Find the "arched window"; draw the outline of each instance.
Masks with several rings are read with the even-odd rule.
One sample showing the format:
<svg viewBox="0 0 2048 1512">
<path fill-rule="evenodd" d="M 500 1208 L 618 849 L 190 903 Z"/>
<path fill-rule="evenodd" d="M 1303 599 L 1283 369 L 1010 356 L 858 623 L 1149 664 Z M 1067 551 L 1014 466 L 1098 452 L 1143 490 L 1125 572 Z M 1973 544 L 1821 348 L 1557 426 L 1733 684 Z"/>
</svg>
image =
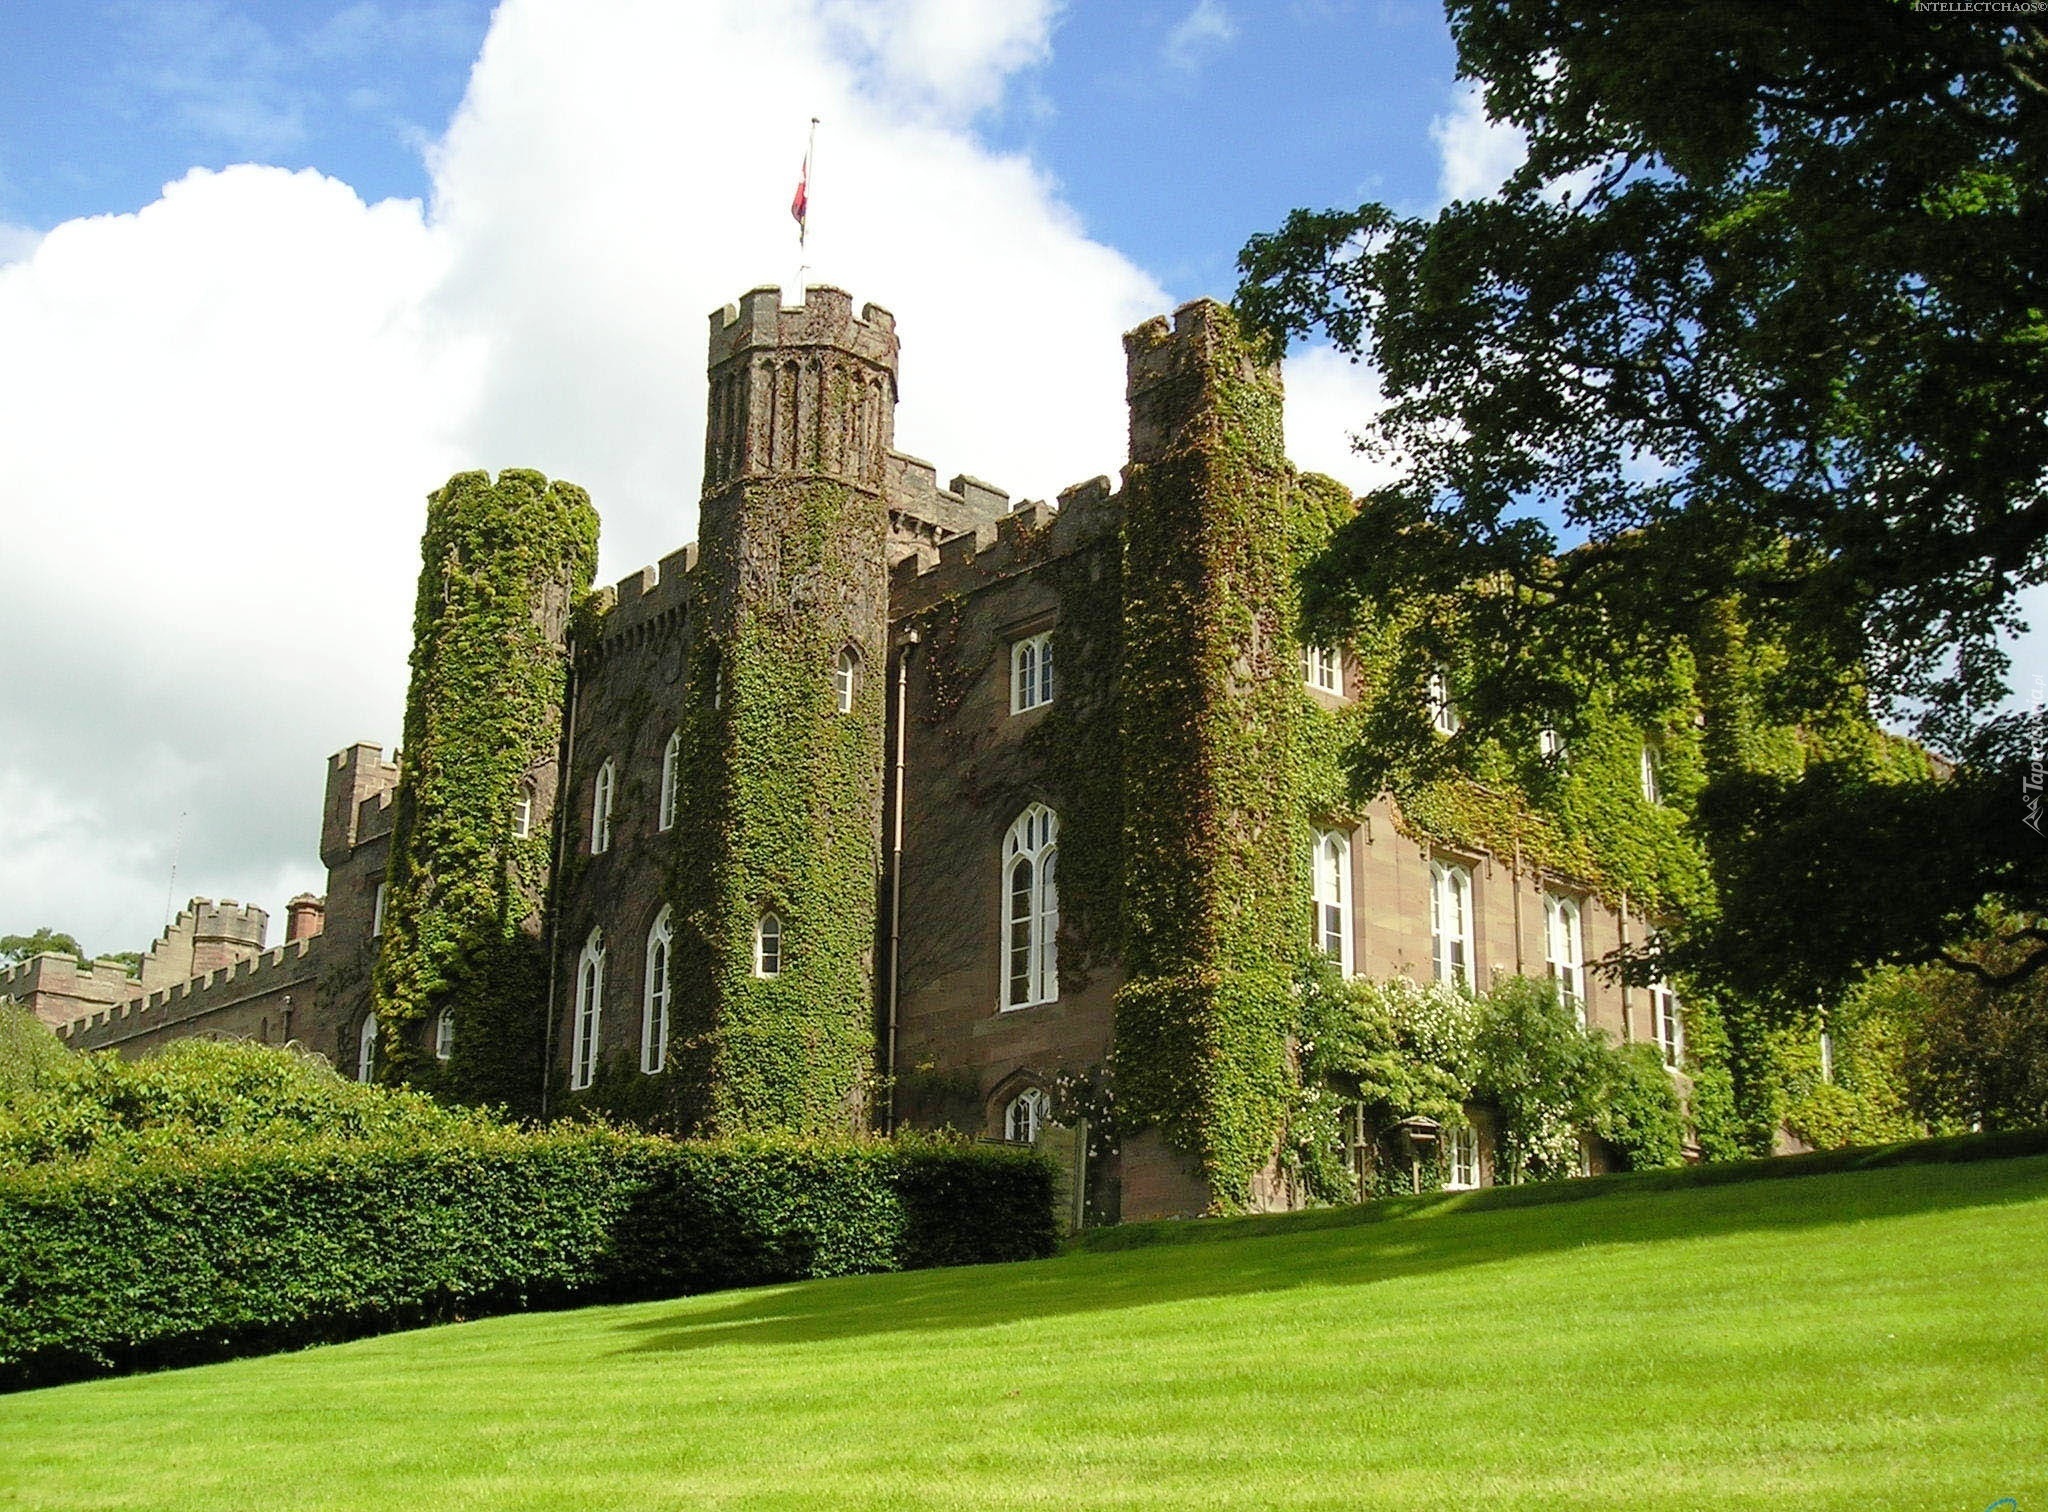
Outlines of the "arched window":
<svg viewBox="0 0 2048 1512">
<path fill-rule="evenodd" d="M 1005 1109 L 1004 1122 L 1005 1138 L 1011 1142 L 1024 1143 L 1036 1143 L 1049 1122 L 1050 1102 L 1046 1094 L 1038 1088 L 1029 1088 L 1012 1099 Z"/>
<path fill-rule="evenodd" d="M 1054 690 L 1052 632 L 1047 631 L 1019 639 L 1011 643 L 1011 710 L 1014 715 L 1052 702 Z"/>
<path fill-rule="evenodd" d="M 757 921 L 755 933 L 755 976 L 763 978 L 779 977 L 783 963 L 782 927 L 778 916 L 772 911 L 763 913 Z"/>
<path fill-rule="evenodd" d="M 1352 886 L 1350 834 L 1333 830 L 1317 834 L 1314 861 L 1314 889 L 1317 947 L 1348 976 L 1353 972 Z"/>
<path fill-rule="evenodd" d="M 452 1057 L 455 1031 L 455 1020 L 453 1007 L 442 1008 L 436 1019 L 435 1046 L 435 1055 L 438 1060 L 446 1061 Z"/>
<path fill-rule="evenodd" d="M 1005 906 L 1006 981 L 1001 1004 L 1005 1011 L 1052 1001 L 1058 997 L 1057 951 L 1058 901 L 1056 876 L 1058 816 L 1043 804 L 1032 804 L 1010 827 L 1003 848 L 1003 879 Z"/>
<path fill-rule="evenodd" d="M 1329 646 L 1305 645 L 1301 648 L 1305 686 L 1334 695 L 1341 695 L 1343 691 L 1341 661 L 1338 651 Z"/>
<path fill-rule="evenodd" d="M 570 1084 L 573 1091 L 589 1088 L 594 1077 L 598 1053 L 600 1020 L 604 981 L 605 951 L 601 929 L 594 926 L 578 959 Z"/>
<path fill-rule="evenodd" d="M 373 1012 L 365 1015 L 359 1028 L 358 1041 L 357 1080 L 364 1083 L 371 1082 L 374 1078 L 376 1066 L 378 1027 L 377 1016 Z"/>
<path fill-rule="evenodd" d="M 672 939 L 671 910 L 664 906 L 649 932 L 645 956 L 641 1069 L 645 1074 L 656 1074 L 664 1069 L 668 1033 L 669 973 Z"/>
<path fill-rule="evenodd" d="M 678 785 L 681 748 L 680 730 L 671 733 L 665 747 L 662 759 L 658 813 L 658 829 L 664 832 L 670 830 L 676 822 Z"/>
<path fill-rule="evenodd" d="M 599 854 L 608 850 L 611 838 L 612 816 L 616 779 L 615 766 L 608 758 L 599 769 L 594 788 L 590 850 L 592 854 Z"/>
<path fill-rule="evenodd" d="M 388 896 L 388 882 L 380 881 L 376 887 L 373 903 L 373 921 L 372 932 L 373 938 L 381 937 L 384 929 Z"/>
<path fill-rule="evenodd" d="M 1431 865 L 1431 923 L 1433 970 L 1436 981 L 1469 989 L 1474 987 L 1471 872 L 1465 867 L 1432 860 Z"/>
<path fill-rule="evenodd" d="M 1641 791 L 1645 802 L 1654 806 L 1662 803 L 1661 762 L 1659 754 L 1653 745 L 1646 742 L 1640 747 L 1639 770 Z"/>
<path fill-rule="evenodd" d="M 857 651 L 850 646 L 840 652 L 834 669 L 834 688 L 837 713 L 845 714 L 852 712 L 857 687 L 860 661 Z"/>
<path fill-rule="evenodd" d="M 1547 960 L 1551 980 L 1556 983 L 1560 999 L 1574 1010 L 1582 1026 L 1586 1021 L 1586 1014 L 1581 907 L 1577 900 L 1560 894 L 1546 893 L 1544 897 Z"/>
<path fill-rule="evenodd" d="M 1439 664 L 1430 674 L 1427 687 L 1427 703 L 1432 726 L 1437 732 L 1446 736 L 1455 735 L 1461 727 L 1461 720 L 1451 697 L 1448 670 Z"/>
<path fill-rule="evenodd" d="M 531 834 L 535 793 L 531 780 L 522 783 L 514 806 L 512 832 L 515 839 L 528 838 Z"/>
</svg>

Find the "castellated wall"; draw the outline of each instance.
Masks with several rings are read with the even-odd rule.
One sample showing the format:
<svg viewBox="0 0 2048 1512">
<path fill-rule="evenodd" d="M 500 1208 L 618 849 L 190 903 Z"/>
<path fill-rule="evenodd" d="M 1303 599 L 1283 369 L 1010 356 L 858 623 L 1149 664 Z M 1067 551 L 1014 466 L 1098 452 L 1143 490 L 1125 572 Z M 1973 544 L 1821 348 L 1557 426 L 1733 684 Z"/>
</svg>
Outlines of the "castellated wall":
<svg viewBox="0 0 2048 1512">
<path fill-rule="evenodd" d="M 314 1010 L 323 939 L 316 935 L 221 967 L 188 981 L 113 1005 L 58 1027 L 63 1042 L 81 1051 L 116 1048 L 135 1055 L 183 1038 L 243 1039 L 279 1045 L 298 1039 L 317 1049 L 303 1034 Z"/>
</svg>

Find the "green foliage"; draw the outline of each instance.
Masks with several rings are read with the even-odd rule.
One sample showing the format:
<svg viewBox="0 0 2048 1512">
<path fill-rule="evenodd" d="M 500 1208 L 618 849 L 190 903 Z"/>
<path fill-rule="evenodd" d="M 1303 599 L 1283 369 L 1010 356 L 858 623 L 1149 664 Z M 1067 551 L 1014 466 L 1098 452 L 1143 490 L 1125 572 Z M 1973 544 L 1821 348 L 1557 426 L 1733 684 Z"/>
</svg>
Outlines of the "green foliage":
<svg viewBox="0 0 2048 1512">
<path fill-rule="evenodd" d="M 1475 1036 L 1475 1093 L 1492 1104 L 1500 1113 L 1500 1169 L 1510 1181 L 1567 1177 L 1579 1168 L 1581 1135 L 1603 1113 L 1601 1095 L 1606 1089 L 1603 1042 L 1585 1032 L 1549 984 L 1513 977 L 1487 993 Z"/>
<path fill-rule="evenodd" d="M 2018 982 L 2001 984 L 1941 965 L 1891 976 L 1884 1000 L 1898 1052 L 1898 1073 L 1905 1101 L 1917 1117 L 1937 1127 L 2022 1128 L 2048 1125 L 2048 984 L 2039 973 Z M 1999 919 L 1989 936 L 1968 949 L 1962 959 L 1995 978 L 2014 969 L 2026 956 L 2029 941 L 2015 936 L 2022 920 Z"/>
<path fill-rule="evenodd" d="M 546 972 L 538 925 L 551 839 L 542 825 L 522 839 L 512 832 L 521 785 L 556 754 L 567 671 L 561 636 L 571 603 L 587 589 L 595 567 L 598 522 L 583 490 L 530 471 L 507 469 L 494 481 L 482 471 L 458 474 L 430 498 L 414 624 L 415 639 L 391 851 L 388 900 L 373 992 L 381 1030 L 379 1075 L 466 1101 L 534 1108 L 541 1089 Z M 433 1056 L 433 1024 L 444 1009 L 454 1014 L 454 1054 L 445 1064 Z"/>
<path fill-rule="evenodd" d="M 1188 342 L 1184 369 L 1153 398 L 1169 436 L 1158 454 L 1132 464 L 1125 482 L 1123 660 L 1118 704 L 1124 815 L 1121 901 L 1126 982 L 1115 1004 L 1114 1072 L 1130 1130 L 1154 1121 L 1202 1169 L 1219 1208 L 1239 1207 L 1277 1151 L 1296 1083 L 1287 1042 L 1296 1017 L 1291 968 L 1303 948 L 1305 820 L 1291 775 L 1302 698 L 1294 634 L 1292 483 L 1281 450 L 1278 375 L 1225 312 L 1209 310 L 1199 339 L 1146 332 L 1137 340 Z"/>
<path fill-rule="evenodd" d="M 890 678 L 879 623 L 882 516 L 872 500 L 840 482 L 815 480 L 749 485 L 740 506 L 749 533 L 774 542 L 778 592 L 741 592 L 719 613 L 730 614 L 695 648 L 682 730 L 679 806 L 668 895 L 675 910 L 675 1053 L 669 1075 L 679 1090 L 679 1126 L 705 1134 L 777 1129 L 819 1134 L 859 1127 L 873 1087 L 872 963 L 877 899 L 881 757 Z M 783 969 L 772 979 L 754 975 L 755 925 L 764 912 L 774 912 L 782 930 Z M 850 644 L 862 659 L 851 712 L 838 712 L 832 677 L 837 658 Z"/>
<path fill-rule="evenodd" d="M 246 1042 L 179 1041 L 150 1057 L 128 1061 L 111 1052 L 72 1054 L 37 1026 L 8 1015 L 0 1023 L 0 1158 L 0 1168 L 92 1159 L 111 1164 L 178 1156 L 200 1142 L 219 1139 L 287 1148 L 300 1140 L 434 1139 L 482 1126 L 482 1115 L 452 1111 L 415 1092 L 388 1091 L 344 1080 L 318 1059 Z"/>
<path fill-rule="evenodd" d="M 1601 1041 L 1606 1074 L 1599 1110 L 1592 1121 L 1591 1130 L 1620 1156 L 1624 1170 L 1640 1170 L 1683 1165 L 1687 1121 L 1658 1047 L 1640 1042 L 1617 1047 Z"/>
<path fill-rule="evenodd" d="M 45 953 L 68 955 L 85 962 L 91 959 L 73 936 L 43 926 L 26 935 L 0 935 L 0 965 L 24 961 L 35 955 Z"/>
<path fill-rule="evenodd" d="M 1459 642 L 1476 777 L 1484 736 L 1524 743 L 1538 720 L 1573 702 L 1577 674 L 1622 691 L 1659 674 L 1677 644 L 1697 657 L 1704 729 L 1692 841 L 1712 853 L 1721 908 L 1696 912 L 1674 958 L 1718 990 L 1736 1040 L 1795 1023 L 1882 964 L 1928 962 L 1967 936 L 1987 894 L 2027 912 L 2048 904 L 2034 765 L 2043 716 L 2000 713 L 2021 592 L 2048 577 L 2048 413 L 2036 402 L 2048 364 L 2041 286 L 2048 207 L 2048 40 L 2031 20 L 1832 0 L 1788 13 L 1752 2 L 1680 7 L 1605 0 L 1452 1 L 1461 72 L 1484 86 L 1489 114 L 1527 135 L 1529 160 L 1496 197 L 1410 220 L 1382 206 L 1296 215 L 1243 251 L 1240 307 L 1273 332 L 1322 331 L 1377 366 L 1389 400 L 1374 439 L 1406 468 L 1341 529 L 1310 587 L 1310 603 L 1341 619 L 1416 611 Z M 1921 732 L 1962 761 L 1951 781 L 1869 725 L 1866 705 L 1919 719 Z M 2026 969 L 2048 965 L 2048 941 L 2035 941 Z M 1585 544 L 1560 552 L 1560 528 Z"/>
<path fill-rule="evenodd" d="M 590 1127 L 527 1133 L 475 1121 L 428 1138 L 412 1130 L 345 1139 L 330 1131 L 282 1144 L 221 1136 L 159 1147 L 142 1160 L 95 1158 L 0 1170 L 0 1388 L 279 1348 L 449 1319 L 578 1300 L 664 1295 L 825 1275 L 1038 1257 L 1055 1246 L 1052 1165 L 1029 1152 L 924 1139 L 836 1144 L 755 1139 L 719 1145 L 682 1143 Z"/>
</svg>

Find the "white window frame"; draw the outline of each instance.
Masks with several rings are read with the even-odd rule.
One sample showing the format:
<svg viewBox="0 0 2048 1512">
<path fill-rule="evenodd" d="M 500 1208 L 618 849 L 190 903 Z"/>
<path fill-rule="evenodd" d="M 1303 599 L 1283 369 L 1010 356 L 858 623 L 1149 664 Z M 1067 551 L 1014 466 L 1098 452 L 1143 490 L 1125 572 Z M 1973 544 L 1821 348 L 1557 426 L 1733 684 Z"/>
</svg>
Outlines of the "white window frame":
<svg viewBox="0 0 2048 1512">
<path fill-rule="evenodd" d="M 1824 1026 L 1819 1033 L 1819 1068 L 1822 1081 L 1831 1085 L 1836 1079 L 1836 1071 L 1834 1045 L 1831 1032 Z"/>
<path fill-rule="evenodd" d="M 1343 695 L 1342 657 L 1337 649 L 1329 646 L 1304 644 L 1301 649 L 1305 687 L 1337 696 Z"/>
<path fill-rule="evenodd" d="M 1447 737 L 1457 734 L 1462 724 L 1451 695 L 1448 669 L 1440 663 L 1432 669 L 1428 679 L 1426 696 L 1431 727 L 1438 733 Z"/>
<path fill-rule="evenodd" d="M 1538 743 L 1539 757 L 1545 761 L 1560 762 L 1564 759 L 1566 751 L 1564 739 L 1560 733 L 1553 725 L 1546 724 L 1539 730 Z"/>
<path fill-rule="evenodd" d="M 1654 1035 L 1666 1067 L 1675 1071 L 1683 1067 L 1685 1040 L 1681 1005 L 1674 990 L 1668 982 L 1660 980 L 1650 985 L 1650 996 Z"/>
<path fill-rule="evenodd" d="M 389 887 L 388 881 L 378 881 L 374 895 L 373 904 L 372 939 L 381 938 L 385 927 Z"/>
<path fill-rule="evenodd" d="M 1663 801 L 1661 773 L 1661 757 L 1652 743 L 1646 741 L 1640 746 L 1639 763 L 1639 780 L 1643 800 L 1652 806 L 1661 806 Z"/>
<path fill-rule="evenodd" d="M 448 1061 L 452 1056 L 455 1028 L 454 1011 L 452 1007 L 444 1007 L 437 1016 L 436 1021 L 434 1054 L 437 1060 Z"/>
<path fill-rule="evenodd" d="M 1354 975 L 1352 835 L 1346 831 L 1323 831 L 1316 834 L 1313 858 L 1316 948 L 1337 964 L 1344 976 Z"/>
<path fill-rule="evenodd" d="M 999 876 L 1003 908 L 1001 1011 L 1012 1011 L 1058 1000 L 1057 938 L 1059 915 L 1057 886 L 1058 814 L 1042 803 L 1033 803 L 1014 821 L 1005 835 Z"/>
<path fill-rule="evenodd" d="M 681 734 L 678 730 L 672 732 L 665 745 L 662 759 L 658 808 L 658 830 L 663 833 L 673 828 L 677 818 Z"/>
<path fill-rule="evenodd" d="M 1045 706 L 1053 700 L 1055 688 L 1051 629 L 1012 641 L 1010 652 L 1011 681 L 1011 714 L 1017 714 Z"/>
<path fill-rule="evenodd" d="M 644 959 L 641 1067 L 643 1074 L 658 1074 L 665 1069 L 671 987 L 669 981 L 673 944 L 671 908 L 664 906 L 650 928 Z"/>
<path fill-rule="evenodd" d="M 594 785 L 590 842 L 590 854 L 603 854 L 610 849 L 616 781 L 616 766 L 609 758 L 601 765 Z"/>
<path fill-rule="evenodd" d="M 755 924 L 753 967 L 755 978 L 772 979 L 780 975 L 784 966 L 784 944 L 782 923 L 777 913 L 770 909 L 759 915 Z"/>
<path fill-rule="evenodd" d="M 858 680 L 860 659 L 856 650 L 850 646 L 842 649 L 836 659 L 833 676 L 836 711 L 840 714 L 850 714 L 853 709 Z"/>
<path fill-rule="evenodd" d="M 1032 1087 L 1024 1090 L 1011 1099 L 1004 1111 L 1004 1138 L 1011 1143 L 1036 1144 L 1050 1122 L 1051 1101 L 1042 1089 Z"/>
<path fill-rule="evenodd" d="M 1473 924 L 1473 878 L 1469 866 L 1434 858 L 1431 862 L 1431 910 L 1430 915 L 1433 980 L 1477 991 L 1477 979 Z M 1455 911 L 1456 918 L 1446 918 Z"/>
<path fill-rule="evenodd" d="M 599 1050 L 606 956 L 601 927 L 593 927 L 578 958 L 574 1017 L 571 1043 L 572 1055 L 570 1086 L 572 1091 L 587 1090 L 594 1078 Z"/>
<path fill-rule="evenodd" d="M 1443 1172 L 1443 1185 L 1446 1190 L 1461 1190 L 1474 1189 L 1482 1185 L 1478 1130 L 1469 1123 L 1444 1129 L 1442 1134 L 1444 1155 Z"/>
<path fill-rule="evenodd" d="M 375 1075 L 379 1024 L 375 1012 L 366 1014 L 359 1027 L 358 1041 L 357 1082 L 370 1083 Z"/>
<path fill-rule="evenodd" d="M 1587 1023 L 1586 984 L 1585 980 L 1582 905 L 1578 899 L 1562 893 L 1546 892 L 1543 896 L 1546 940 L 1546 958 L 1550 980 L 1556 984 L 1561 1001 L 1572 1008 L 1581 1027 Z"/>
<path fill-rule="evenodd" d="M 530 780 L 522 783 L 514 808 L 512 834 L 515 839 L 529 838 L 532 831 L 532 817 L 535 798 L 534 788 Z"/>
</svg>

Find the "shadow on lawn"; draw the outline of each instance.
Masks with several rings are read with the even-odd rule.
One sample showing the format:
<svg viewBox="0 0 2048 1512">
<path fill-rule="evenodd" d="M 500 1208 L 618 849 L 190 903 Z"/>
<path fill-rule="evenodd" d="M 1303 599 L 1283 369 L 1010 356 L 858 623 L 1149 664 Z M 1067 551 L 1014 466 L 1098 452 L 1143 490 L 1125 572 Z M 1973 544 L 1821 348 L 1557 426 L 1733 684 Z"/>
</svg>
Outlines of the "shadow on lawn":
<svg viewBox="0 0 2048 1512">
<path fill-rule="evenodd" d="M 1361 1218 L 1357 1210 L 1328 1210 L 1260 1226 L 1258 1219 L 1215 1227 L 1237 1242 L 1173 1244 L 1171 1261 L 1135 1259 L 1119 1250 L 1007 1265 L 860 1277 L 734 1293 L 724 1304 L 622 1325 L 621 1333 L 644 1334 L 627 1352 L 682 1351 L 734 1344 L 774 1345 L 899 1332 L 985 1327 L 1025 1320 L 1316 1285 L 1375 1283 L 1599 1244 L 1631 1244 L 1738 1234 L 1811 1230 L 1916 1214 L 2035 1203 L 2048 1193 L 2048 1157 L 1967 1165 L 1900 1166 L 1843 1181 L 1777 1180 L 1706 1188 L 1682 1196 L 1650 1186 L 1583 1184 L 1587 1197 L 1537 1204 L 1473 1204 L 1456 1196 L 1408 1201 L 1383 1219 Z"/>
</svg>

